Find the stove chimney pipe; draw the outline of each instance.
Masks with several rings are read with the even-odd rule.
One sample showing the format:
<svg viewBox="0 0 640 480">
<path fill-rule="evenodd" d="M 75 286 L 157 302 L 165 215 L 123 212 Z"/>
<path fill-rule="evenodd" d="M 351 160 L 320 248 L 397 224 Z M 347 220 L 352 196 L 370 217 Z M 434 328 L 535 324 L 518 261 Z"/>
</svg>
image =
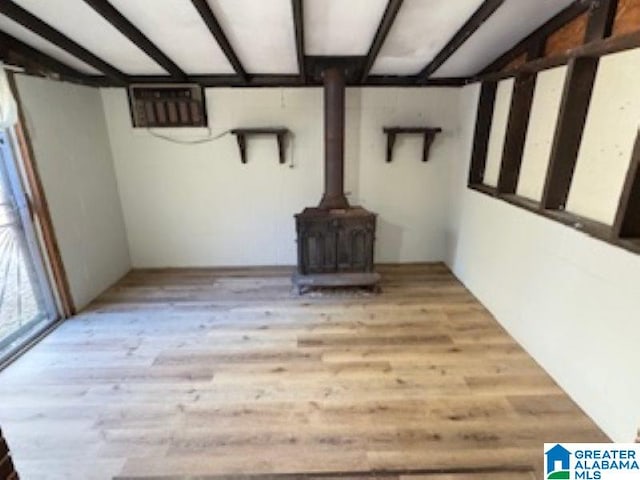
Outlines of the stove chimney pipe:
<svg viewBox="0 0 640 480">
<path fill-rule="evenodd" d="M 325 189 L 319 208 L 327 210 L 349 208 L 349 204 L 344 193 L 344 144 L 345 122 L 345 78 L 344 73 L 340 68 L 332 67 L 323 71 L 324 95 L 324 115 L 325 123 L 324 127 L 325 145 Z"/>
</svg>

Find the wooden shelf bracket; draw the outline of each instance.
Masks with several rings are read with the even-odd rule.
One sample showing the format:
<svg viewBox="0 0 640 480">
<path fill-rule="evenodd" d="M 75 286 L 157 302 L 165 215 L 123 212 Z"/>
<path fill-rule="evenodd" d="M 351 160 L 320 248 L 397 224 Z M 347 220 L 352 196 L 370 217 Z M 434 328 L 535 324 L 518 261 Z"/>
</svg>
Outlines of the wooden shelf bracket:
<svg viewBox="0 0 640 480">
<path fill-rule="evenodd" d="M 239 128 L 231 130 L 231 134 L 235 135 L 240 152 L 241 162 L 246 165 L 247 161 L 246 149 L 247 141 L 247 137 L 261 135 L 271 135 L 275 136 L 277 141 L 279 154 L 279 164 L 285 164 L 286 137 L 291 133 L 287 128 Z"/>
<path fill-rule="evenodd" d="M 426 127 L 384 127 L 383 130 L 387 137 L 387 147 L 386 162 L 389 163 L 392 161 L 393 149 L 395 144 L 396 136 L 400 134 L 418 134 L 423 135 L 424 141 L 422 162 L 428 162 L 430 150 L 436 135 L 442 131 L 442 128 Z"/>
</svg>

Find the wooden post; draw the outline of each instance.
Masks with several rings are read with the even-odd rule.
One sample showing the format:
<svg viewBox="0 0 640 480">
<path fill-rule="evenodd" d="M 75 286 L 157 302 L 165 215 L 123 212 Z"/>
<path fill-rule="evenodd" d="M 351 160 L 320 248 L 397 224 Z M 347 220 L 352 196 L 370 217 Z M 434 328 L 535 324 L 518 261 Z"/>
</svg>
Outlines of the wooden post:
<svg viewBox="0 0 640 480">
<path fill-rule="evenodd" d="M 575 58 L 570 61 L 561 102 L 543 194 L 541 204 L 543 209 L 563 210 L 567 201 L 583 133 L 598 65 L 598 58 Z"/>
<path fill-rule="evenodd" d="M 493 113 L 497 87 L 497 82 L 482 82 L 479 103 L 477 112 L 472 155 L 468 181 L 468 185 L 481 185 L 483 181 L 486 165 L 486 158 L 493 117 Z"/>
<path fill-rule="evenodd" d="M 587 57 L 577 57 L 570 60 L 561 103 L 541 204 L 541 208 L 552 210 L 564 210 L 567 201 L 575 168 L 598 67 L 599 58 Z M 586 43 L 602 39 L 610 35 L 615 15 L 617 0 L 593 0 L 590 5 L 589 16 L 585 38 Z"/>
<path fill-rule="evenodd" d="M 632 156 L 621 197 L 619 203 L 616 216 L 613 227 L 614 238 L 636 238 L 640 239 L 640 132 L 638 132 Z"/>
<path fill-rule="evenodd" d="M 537 75 L 532 73 L 516 78 L 514 87 L 507 128 L 497 188 L 498 194 L 515 194 L 519 178 L 524 148 L 527 134 Z"/>
</svg>

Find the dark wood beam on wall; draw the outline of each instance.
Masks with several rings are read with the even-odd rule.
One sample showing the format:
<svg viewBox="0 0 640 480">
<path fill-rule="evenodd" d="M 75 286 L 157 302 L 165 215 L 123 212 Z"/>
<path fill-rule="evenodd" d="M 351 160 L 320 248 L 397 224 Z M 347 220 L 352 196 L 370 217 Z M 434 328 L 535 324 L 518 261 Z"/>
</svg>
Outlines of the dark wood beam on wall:
<svg viewBox="0 0 640 480">
<path fill-rule="evenodd" d="M 524 148 L 525 145 L 537 74 L 527 74 L 517 78 L 515 81 L 510 108 L 499 176 L 497 187 L 497 194 L 515 194 L 519 178 Z"/>
<path fill-rule="evenodd" d="M 627 34 L 594 41 L 553 56 L 542 58 L 528 62 L 521 66 L 501 72 L 486 74 L 475 78 L 475 81 L 496 81 L 526 73 L 534 73 L 568 64 L 572 59 L 585 57 L 596 58 L 611 54 L 633 49 L 640 48 L 640 30 Z"/>
<path fill-rule="evenodd" d="M 364 65 L 360 80 L 360 83 L 364 83 L 368 76 L 382 46 L 402 5 L 403 0 L 388 0 L 388 3 L 371 45 L 365 59 Z"/>
<path fill-rule="evenodd" d="M 227 38 L 218 21 L 206 0 L 191 0 L 194 6 L 219 45 L 228 60 L 234 69 L 237 75 L 241 77 L 244 82 L 247 82 L 249 78 L 245 70 Z"/>
<path fill-rule="evenodd" d="M 598 58 L 575 58 L 570 61 L 565 81 L 552 148 L 541 204 L 542 208 L 557 210 L 564 209 L 568 196 L 580 146 L 595 79 L 597 72 Z"/>
<path fill-rule="evenodd" d="M 579 151 L 599 63 L 599 57 L 576 57 L 570 60 L 564 87 L 556 129 L 542 197 L 541 205 L 542 209 L 563 210 L 567 202 Z M 615 15 L 610 12 L 615 10 L 616 0 L 593 0 L 590 8 L 586 42 L 601 41 L 611 33 Z"/>
<path fill-rule="evenodd" d="M 498 71 L 515 59 L 529 50 L 531 44 L 536 44 L 544 43 L 549 35 L 589 9 L 591 5 L 591 0 L 577 0 L 571 4 L 541 26 L 493 61 L 478 74 L 481 75 Z"/>
<path fill-rule="evenodd" d="M 618 4 L 618 0 L 593 0 L 589 7 L 588 21 L 585 36 L 584 43 L 587 43 L 609 37 L 612 32 Z"/>
<path fill-rule="evenodd" d="M 5 33 L 0 31 L 0 58 L 7 63 L 16 65 L 24 68 L 26 73 L 47 76 L 53 76 L 63 80 L 90 86 L 99 86 L 100 82 L 93 77 L 85 74 L 74 69 L 52 57 L 43 53 L 19 40 Z"/>
<path fill-rule="evenodd" d="M 305 60 L 305 48 L 304 23 L 303 0 L 292 0 L 292 7 L 294 26 L 294 30 L 296 46 L 297 59 L 300 78 L 301 83 L 306 83 Z"/>
<path fill-rule="evenodd" d="M 526 141 L 537 78 L 537 73 L 524 73 L 516 77 L 514 85 L 507 126 L 498 181 L 496 188 L 497 194 L 515 194 L 517 189 Z M 527 53 L 527 61 L 532 61 L 544 55 L 545 47 L 545 41 L 530 42 Z"/>
<path fill-rule="evenodd" d="M 173 80 L 180 81 L 187 81 L 187 75 L 146 36 L 134 25 L 106 0 L 83 0 L 91 7 L 150 57 L 170 74 Z"/>
<path fill-rule="evenodd" d="M 528 62 L 544 57 L 546 48 L 546 39 L 539 39 L 536 41 L 531 42 L 529 46 L 528 45 L 526 60 Z"/>
<path fill-rule="evenodd" d="M 634 238 L 629 239 L 621 238 L 615 238 L 612 234 L 612 226 L 565 211 L 551 210 L 544 210 L 539 208 L 539 202 L 515 195 L 497 195 L 495 189 L 486 185 L 469 185 L 470 189 L 517 207 L 522 208 L 532 213 L 556 222 L 600 240 L 627 250 L 636 253 L 640 254 L 640 239 Z"/>
<path fill-rule="evenodd" d="M 127 76 L 122 72 L 93 54 L 77 43 L 10 0 L 4 0 L 0 2 L 0 12 L 11 19 L 40 36 L 100 71 L 118 85 L 127 85 Z"/>
<path fill-rule="evenodd" d="M 613 233 L 616 238 L 629 239 L 629 238 L 640 239 L 640 132 L 638 132 L 635 143 L 630 164 L 619 203 L 616 216 L 613 227 Z"/>
<path fill-rule="evenodd" d="M 485 0 L 469 19 L 458 31 L 445 46 L 423 70 L 418 75 L 418 82 L 423 83 L 448 60 L 480 27 L 504 2 L 504 0 Z"/>
<path fill-rule="evenodd" d="M 493 117 L 493 113 L 497 87 L 497 82 L 488 82 L 482 82 L 476 119 L 473 147 L 468 182 L 469 185 L 480 185 L 483 183 L 486 165 L 486 159 Z"/>
</svg>

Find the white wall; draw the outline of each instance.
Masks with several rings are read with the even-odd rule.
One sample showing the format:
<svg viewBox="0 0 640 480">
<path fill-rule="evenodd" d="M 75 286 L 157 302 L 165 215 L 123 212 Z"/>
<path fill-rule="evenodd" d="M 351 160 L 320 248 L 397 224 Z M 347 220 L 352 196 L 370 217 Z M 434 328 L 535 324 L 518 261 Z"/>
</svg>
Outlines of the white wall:
<svg viewBox="0 0 640 480">
<path fill-rule="evenodd" d="M 640 419 L 640 384 L 637 380 L 640 363 L 638 353 L 640 296 L 638 292 L 640 277 L 640 256 L 591 238 L 560 224 L 466 188 L 466 174 L 469 163 L 478 92 L 477 85 L 463 89 L 460 107 L 463 123 L 459 154 L 453 171 L 452 200 L 448 262 L 454 272 L 503 325 L 603 429 L 614 441 L 631 441 Z"/>
<path fill-rule="evenodd" d="M 126 237 L 100 94 L 98 90 L 39 78 L 18 75 L 17 84 L 35 154 L 35 160 L 41 176 L 62 258 L 76 307 L 80 309 L 129 270 L 130 262 Z"/>
<path fill-rule="evenodd" d="M 271 89 L 207 89 L 209 124 L 214 135 L 232 128 L 282 125 L 292 129 L 294 137 L 287 151 L 288 165 L 278 165 L 274 138 L 250 138 L 248 146 L 248 165 L 241 164 L 235 138 L 229 135 L 210 143 L 195 145 L 178 145 L 152 136 L 147 130 L 132 129 L 125 90 L 105 88 L 102 92 L 133 264 L 137 267 L 251 265 L 292 265 L 296 262 L 294 214 L 319 202 L 323 184 L 323 105 L 321 89 L 305 88 Z M 360 204 L 379 214 L 376 253 L 377 262 L 405 262 L 441 260 L 445 255 L 445 237 L 447 186 L 451 158 L 456 152 L 458 89 L 418 89 L 368 88 L 347 90 L 346 165 L 346 190 L 353 205 Z M 393 163 L 385 164 L 386 139 L 382 131 L 383 126 L 425 124 L 442 127 L 444 131 L 434 142 L 430 162 L 421 163 L 422 142 L 420 137 L 398 137 Z M 207 130 L 165 129 L 155 131 L 185 140 L 206 137 Z"/>
<path fill-rule="evenodd" d="M 361 204 L 380 214 L 376 260 L 384 262 L 446 260 L 454 272 L 506 328 L 614 440 L 630 441 L 640 420 L 640 383 L 636 381 L 640 364 L 637 353 L 640 257 L 508 204 L 465 188 L 479 91 L 476 85 L 460 89 L 348 89 L 347 103 L 346 187 L 353 204 Z M 230 135 L 204 145 L 176 145 L 131 128 L 125 91 L 107 88 L 100 93 L 84 88 L 23 77 L 19 83 L 40 168 L 76 301 L 81 305 L 128 269 L 127 251 L 102 111 L 103 104 L 132 259 L 136 267 L 283 264 L 295 264 L 294 213 L 319 201 L 322 189 L 322 95 L 320 89 L 214 89 L 207 92 L 210 123 L 214 134 L 235 127 L 285 125 L 295 132 L 287 153 L 288 165 L 278 165 L 274 139 L 252 139 L 248 147 L 249 164 L 241 165 L 235 141 Z M 420 138 L 398 138 L 393 164 L 386 164 L 383 125 L 429 124 L 446 130 L 435 142 L 430 162 L 422 165 Z M 162 133 L 188 140 L 205 135 L 207 131 L 177 130 Z M 549 135 L 534 126 L 533 135 Z"/>
<path fill-rule="evenodd" d="M 567 210 L 609 224 L 613 223 L 640 122 L 640 49 L 635 49 L 603 57 L 600 61 L 576 167 L 567 203 Z"/>
<path fill-rule="evenodd" d="M 555 133 L 564 84 L 568 67 L 563 66 L 540 72 L 537 77 L 529 122 L 528 132 L 524 147 L 519 181 L 517 187 L 517 194 L 535 200 L 541 200 Z"/>
</svg>

